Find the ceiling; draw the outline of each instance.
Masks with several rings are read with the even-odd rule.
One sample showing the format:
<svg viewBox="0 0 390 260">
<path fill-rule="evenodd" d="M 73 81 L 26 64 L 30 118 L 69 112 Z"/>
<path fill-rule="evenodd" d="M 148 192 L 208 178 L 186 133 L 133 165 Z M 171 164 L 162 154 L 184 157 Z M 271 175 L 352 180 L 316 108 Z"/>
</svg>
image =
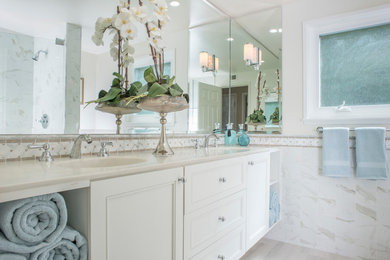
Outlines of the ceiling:
<svg viewBox="0 0 390 260">
<path fill-rule="evenodd" d="M 0 19 L 0 27 L 13 31 L 37 37 L 54 38 L 58 37 L 65 38 L 65 26 L 66 22 L 78 24 L 82 25 L 83 31 L 82 46 L 83 50 L 94 53 L 102 53 L 108 51 L 108 38 L 104 47 L 95 46 L 91 40 L 91 37 L 94 32 L 94 25 L 97 17 L 111 17 L 115 11 L 118 0 L 5 0 L 1 0 Z M 166 28 L 165 33 L 169 33 L 195 27 L 206 23 L 210 23 L 227 19 L 227 15 L 238 18 L 235 19 L 241 26 L 255 38 L 262 43 L 272 52 L 278 55 L 281 47 L 280 34 L 271 35 L 268 29 L 281 27 L 281 22 L 278 15 L 271 10 L 264 12 L 262 16 L 257 16 L 254 11 L 267 9 L 295 0 L 179 0 L 182 4 L 178 7 L 169 7 L 169 14 L 171 19 Z M 146 39 L 146 34 L 143 27 L 139 26 L 139 37 L 135 40 L 139 42 Z M 242 16 L 242 14 L 254 13 L 248 15 Z"/>
<path fill-rule="evenodd" d="M 221 10 L 228 15 L 232 17 L 240 17 L 240 16 L 256 12 L 267 9 L 273 8 L 289 2 L 295 1 L 297 0 L 208 0 L 206 1 L 217 7 Z"/>
<path fill-rule="evenodd" d="M 83 36 L 82 45 L 84 50 L 95 53 L 107 52 L 107 48 L 95 46 L 91 40 L 91 37 L 94 32 L 94 28 L 95 22 L 98 17 L 110 17 L 115 13 L 118 0 L 33 0 L 1 0 L 0 19 L 0 26 L 1 28 L 37 37 L 53 38 L 58 37 L 64 37 L 65 33 L 65 25 L 67 22 L 81 25 L 83 29 Z M 190 0 L 181 0 L 181 4 L 178 8 L 169 7 L 169 15 L 174 22 L 169 22 L 165 30 L 166 33 L 188 28 L 189 24 L 189 15 Z M 139 26 L 139 36 L 137 41 L 142 41 L 146 39 L 146 33 L 143 26 Z M 149 1 L 143 0 L 146 4 Z"/>
</svg>

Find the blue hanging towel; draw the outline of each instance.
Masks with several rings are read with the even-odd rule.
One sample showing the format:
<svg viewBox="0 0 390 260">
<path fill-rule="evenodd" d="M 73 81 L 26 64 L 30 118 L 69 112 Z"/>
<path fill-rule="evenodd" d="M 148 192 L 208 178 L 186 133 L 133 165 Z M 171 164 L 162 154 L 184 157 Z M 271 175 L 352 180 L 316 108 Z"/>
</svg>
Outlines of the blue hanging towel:
<svg viewBox="0 0 390 260">
<path fill-rule="evenodd" d="M 323 128 L 323 137 L 322 160 L 323 163 L 322 170 L 324 176 L 333 177 L 348 177 L 352 176 L 352 169 L 350 160 L 349 137 L 349 128 L 338 128 Z"/>
<path fill-rule="evenodd" d="M 369 127 L 365 128 L 355 128 L 356 142 L 356 174 L 358 178 L 363 179 L 386 179 L 389 168 L 386 152 L 385 141 L 386 129 L 379 127 Z"/>
</svg>

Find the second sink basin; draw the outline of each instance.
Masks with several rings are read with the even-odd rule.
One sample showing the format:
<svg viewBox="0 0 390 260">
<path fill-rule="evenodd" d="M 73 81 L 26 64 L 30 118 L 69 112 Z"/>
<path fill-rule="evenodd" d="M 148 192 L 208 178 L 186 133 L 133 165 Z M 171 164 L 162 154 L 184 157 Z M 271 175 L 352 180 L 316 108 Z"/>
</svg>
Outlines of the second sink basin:
<svg viewBox="0 0 390 260">
<path fill-rule="evenodd" d="M 107 157 L 105 158 L 81 159 L 82 160 L 73 160 L 58 162 L 57 165 L 62 167 L 81 168 L 95 168 L 110 167 L 123 166 L 136 164 L 140 163 L 145 162 L 145 159 L 140 158 L 136 157 Z"/>
</svg>

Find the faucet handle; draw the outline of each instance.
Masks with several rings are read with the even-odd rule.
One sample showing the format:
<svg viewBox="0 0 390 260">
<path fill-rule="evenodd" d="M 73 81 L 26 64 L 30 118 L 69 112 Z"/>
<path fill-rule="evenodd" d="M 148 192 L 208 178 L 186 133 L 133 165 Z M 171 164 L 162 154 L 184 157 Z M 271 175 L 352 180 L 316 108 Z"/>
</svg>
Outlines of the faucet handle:
<svg viewBox="0 0 390 260">
<path fill-rule="evenodd" d="M 192 139 L 192 142 L 194 142 L 194 148 L 197 150 L 201 148 L 200 144 L 200 140 L 197 138 L 196 139 Z"/>
<path fill-rule="evenodd" d="M 101 142 L 101 147 L 103 148 L 107 146 L 113 146 L 113 142 Z"/>
<path fill-rule="evenodd" d="M 101 142 L 101 148 L 97 156 L 100 157 L 108 157 L 109 155 L 109 153 L 106 147 L 107 146 L 113 146 L 113 143 L 111 142 Z"/>
<path fill-rule="evenodd" d="M 49 150 L 50 149 L 50 145 L 47 143 L 43 143 L 45 144 L 39 145 L 30 144 L 26 147 L 28 147 L 28 149 L 42 149 L 44 150 L 39 160 L 39 161 L 50 162 L 54 161 L 54 159 L 51 154 Z"/>
</svg>

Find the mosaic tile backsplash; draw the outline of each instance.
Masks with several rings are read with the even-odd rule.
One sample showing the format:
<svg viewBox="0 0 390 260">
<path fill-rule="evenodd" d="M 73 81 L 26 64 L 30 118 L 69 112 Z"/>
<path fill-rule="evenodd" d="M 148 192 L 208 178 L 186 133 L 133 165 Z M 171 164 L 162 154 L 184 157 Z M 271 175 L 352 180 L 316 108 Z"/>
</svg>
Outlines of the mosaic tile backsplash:
<svg viewBox="0 0 390 260">
<path fill-rule="evenodd" d="M 68 157 L 70 153 L 74 139 L 79 135 L 22 135 L 18 136 L 12 135 L 4 135 L 0 137 L 0 161 L 13 160 L 25 160 L 38 159 L 42 151 L 28 149 L 26 145 L 35 143 L 38 144 L 49 143 L 51 147 L 51 152 L 54 157 Z M 93 140 L 92 144 L 82 143 L 82 154 L 97 154 L 101 147 L 100 143 L 104 141 L 113 141 L 113 147 L 108 147 L 111 154 L 123 152 L 142 150 L 151 150 L 156 148 L 159 139 L 159 135 L 123 135 L 119 136 L 113 135 L 91 135 Z M 280 146 L 317 147 L 322 147 L 322 138 L 313 136 L 256 135 L 252 135 L 250 145 Z M 183 147 L 194 147 L 194 139 L 199 139 L 202 146 L 206 135 L 168 135 L 168 141 L 172 148 Z M 220 136 L 219 144 L 224 144 L 223 135 Z M 390 138 L 387 138 L 387 149 L 390 149 Z M 354 139 L 350 138 L 352 148 L 354 145 Z"/>
</svg>

